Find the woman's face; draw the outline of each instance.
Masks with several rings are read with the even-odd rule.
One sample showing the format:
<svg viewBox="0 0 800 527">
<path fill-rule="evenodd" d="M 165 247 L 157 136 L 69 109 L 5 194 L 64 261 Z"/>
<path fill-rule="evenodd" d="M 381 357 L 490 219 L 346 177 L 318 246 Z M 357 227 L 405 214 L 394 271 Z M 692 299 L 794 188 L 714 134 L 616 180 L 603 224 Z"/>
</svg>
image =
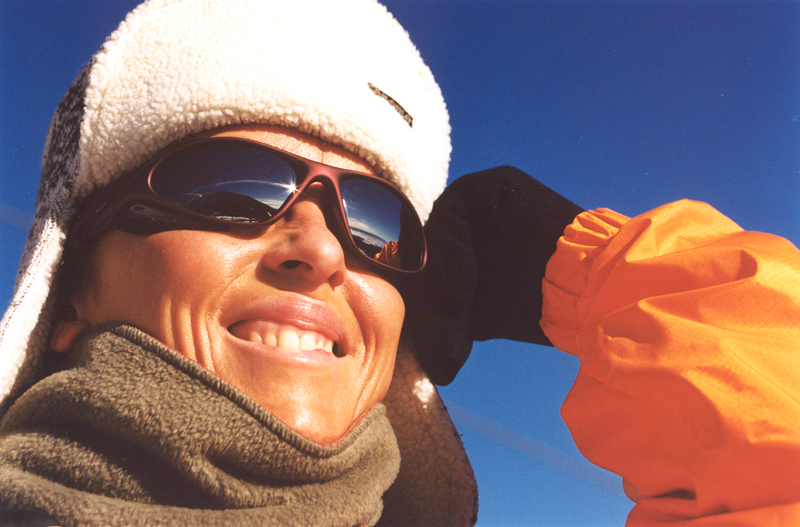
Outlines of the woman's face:
<svg viewBox="0 0 800 527">
<path fill-rule="evenodd" d="M 320 203 L 331 198 L 320 184 L 313 185 L 277 222 L 254 234 L 175 230 L 145 236 L 112 231 L 101 242 L 95 254 L 87 287 L 72 300 L 80 320 L 90 323 L 121 322 L 133 325 L 240 389 L 291 428 L 312 440 L 326 444 L 340 439 L 364 412 L 381 400 L 389 387 L 404 314 L 402 298 L 393 286 L 352 259 L 326 225 Z M 368 165 L 342 149 L 290 130 L 261 126 L 231 128 L 211 134 L 249 138 L 333 166 L 372 173 Z"/>
</svg>

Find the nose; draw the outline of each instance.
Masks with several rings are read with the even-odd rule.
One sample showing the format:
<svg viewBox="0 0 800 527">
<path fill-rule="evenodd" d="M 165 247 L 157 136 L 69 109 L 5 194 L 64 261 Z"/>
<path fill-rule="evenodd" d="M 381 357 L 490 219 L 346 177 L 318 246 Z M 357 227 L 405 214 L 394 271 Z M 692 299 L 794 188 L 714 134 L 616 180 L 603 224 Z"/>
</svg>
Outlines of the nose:
<svg viewBox="0 0 800 527">
<path fill-rule="evenodd" d="M 334 287 L 340 285 L 344 280 L 346 272 L 345 255 L 341 243 L 329 228 L 324 214 L 325 206 L 326 192 L 322 184 L 314 184 L 307 188 L 284 214 L 282 218 L 268 229 L 270 243 L 262 258 L 262 262 L 270 271 L 292 279 L 301 280 L 311 285 L 321 284 L 327 282 Z"/>
</svg>

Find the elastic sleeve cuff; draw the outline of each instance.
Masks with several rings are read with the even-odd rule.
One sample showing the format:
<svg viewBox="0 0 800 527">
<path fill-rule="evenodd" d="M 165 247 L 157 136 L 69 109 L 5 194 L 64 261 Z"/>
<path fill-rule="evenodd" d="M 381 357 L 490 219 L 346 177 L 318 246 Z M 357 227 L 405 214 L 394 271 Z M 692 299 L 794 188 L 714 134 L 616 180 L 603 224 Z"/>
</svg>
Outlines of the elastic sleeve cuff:
<svg viewBox="0 0 800 527">
<path fill-rule="evenodd" d="M 556 251 L 548 262 L 542 285 L 543 294 L 542 317 L 540 324 L 546 335 L 556 348 L 577 356 L 576 337 L 577 332 L 583 325 L 585 314 L 585 294 L 593 262 L 596 256 L 603 252 L 610 240 L 630 218 L 608 209 L 597 209 L 579 214 L 572 223 L 565 229 L 564 234 L 558 241 Z"/>
</svg>

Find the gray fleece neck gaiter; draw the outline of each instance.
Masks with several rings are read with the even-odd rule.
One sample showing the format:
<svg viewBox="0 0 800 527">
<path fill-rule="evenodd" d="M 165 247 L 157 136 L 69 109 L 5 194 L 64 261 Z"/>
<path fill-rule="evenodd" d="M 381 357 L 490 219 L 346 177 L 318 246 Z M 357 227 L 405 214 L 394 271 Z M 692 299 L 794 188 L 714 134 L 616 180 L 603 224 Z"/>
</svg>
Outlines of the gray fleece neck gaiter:
<svg viewBox="0 0 800 527">
<path fill-rule="evenodd" d="M 382 405 L 377 405 L 337 444 L 325 446 L 308 441 L 291 430 L 235 388 L 132 327 L 118 326 L 95 332 L 74 347 L 70 365 L 36 384 L 19 398 L 0 423 L 0 504 L 13 508 L 44 511 L 64 526 L 79 525 L 301 525 L 340 526 L 373 525 L 381 515 L 382 496 L 397 475 L 399 456 L 396 440 Z"/>
</svg>

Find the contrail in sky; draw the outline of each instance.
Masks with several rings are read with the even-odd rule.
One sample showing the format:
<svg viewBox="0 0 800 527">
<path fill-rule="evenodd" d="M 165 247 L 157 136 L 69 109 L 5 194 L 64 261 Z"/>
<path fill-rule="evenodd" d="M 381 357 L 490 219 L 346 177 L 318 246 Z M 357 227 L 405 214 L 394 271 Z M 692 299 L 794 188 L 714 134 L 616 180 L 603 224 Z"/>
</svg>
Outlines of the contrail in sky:
<svg viewBox="0 0 800 527">
<path fill-rule="evenodd" d="M 1 203 L 0 204 L 0 222 L 8 225 L 15 229 L 25 232 L 28 231 L 32 222 L 32 218 L 27 215 Z"/>
<path fill-rule="evenodd" d="M 590 484 L 603 491 L 616 496 L 625 497 L 620 479 L 612 474 L 592 465 L 584 465 L 567 455 L 502 425 L 466 409 L 445 401 L 447 409 L 451 417 L 456 424 L 534 460 L 538 461 L 572 477 Z"/>
</svg>

